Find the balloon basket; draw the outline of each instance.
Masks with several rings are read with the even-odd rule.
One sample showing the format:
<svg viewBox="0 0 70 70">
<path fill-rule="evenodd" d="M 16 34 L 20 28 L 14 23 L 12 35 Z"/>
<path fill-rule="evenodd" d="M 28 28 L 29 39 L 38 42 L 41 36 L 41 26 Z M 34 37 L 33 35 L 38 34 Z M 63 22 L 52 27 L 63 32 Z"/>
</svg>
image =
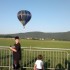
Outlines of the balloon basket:
<svg viewBox="0 0 70 70">
<path fill-rule="evenodd" d="M 25 29 L 25 26 L 22 27 Z"/>
</svg>

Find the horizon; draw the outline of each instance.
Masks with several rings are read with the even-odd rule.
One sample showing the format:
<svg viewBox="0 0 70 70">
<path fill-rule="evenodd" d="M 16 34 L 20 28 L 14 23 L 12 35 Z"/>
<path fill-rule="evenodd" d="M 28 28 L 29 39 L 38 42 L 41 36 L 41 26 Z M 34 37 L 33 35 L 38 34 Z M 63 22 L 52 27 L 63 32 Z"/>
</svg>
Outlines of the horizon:
<svg viewBox="0 0 70 70">
<path fill-rule="evenodd" d="M 46 32 L 36 31 L 33 31 L 29 32 L 25 32 L 21 33 L 23 32 L 19 33 L 13 33 L 7 34 L 9 33 L 5 34 L 0 34 L 1 35 L 7 35 L 14 34 L 18 34 L 29 33 L 33 33 L 31 32 L 35 33 L 33 32 L 45 33 L 63 33 L 70 32 L 70 31 L 60 32 Z"/>
</svg>

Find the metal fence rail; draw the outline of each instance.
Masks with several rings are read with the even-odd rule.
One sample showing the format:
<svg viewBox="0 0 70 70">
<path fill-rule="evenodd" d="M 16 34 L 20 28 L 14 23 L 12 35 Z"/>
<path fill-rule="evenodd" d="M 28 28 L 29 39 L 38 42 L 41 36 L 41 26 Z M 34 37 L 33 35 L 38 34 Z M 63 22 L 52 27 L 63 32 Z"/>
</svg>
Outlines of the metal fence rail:
<svg viewBox="0 0 70 70">
<path fill-rule="evenodd" d="M 8 47 L 0 47 L 0 70 L 6 70 L 4 69 L 9 70 L 11 69 L 11 63 L 12 65 L 11 61 L 12 63 L 11 59 L 12 55 L 11 57 L 11 52 Z"/>
<path fill-rule="evenodd" d="M 60 69 L 66 70 L 70 70 L 69 68 L 70 66 L 69 67 L 70 63 L 70 59 L 69 61 L 70 57 L 70 49 L 56 48 L 47 48 L 33 47 L 34 48 L 30 47 L 22 47 L 22 57 L 21 66 L 24 68 L 26 68 L 26 70 L 31 70 L 32 69 L 33 70 L 33 67 L 38 55 L 41 54 L 43 57 L 43 59 L 45 70 L 59 70 L 57 69 L 61 70 Z M 9 48 L 10 47 L 0 47 L 0 70 L 2 69 L 3 70 L 12 70 L 12 53 Z"/>
<path fill-rule="evenodd" d="M 34 64 L 34 63 L 36 60 L 38 55 L 41 54 L 43 57 L 44 65 L 45 69 L 53 70 L 58 69 L 62 68 L 61 69 L 63 68 L 63 70 L 65 69 L 68 70 L 68 63 L 67 63 L 69 59 L 69 49 L 53 48 L 40 48 L 36 47 L 30 48 L 32 47 L 28 48 L 24 48 L 24 51 L 21 53 L 25 54 L 22 56 L 26 58 L 22 58 L 24 59 L 23 62 L 23 67 L 26 68 L 33 68 Z"/>
</svg>

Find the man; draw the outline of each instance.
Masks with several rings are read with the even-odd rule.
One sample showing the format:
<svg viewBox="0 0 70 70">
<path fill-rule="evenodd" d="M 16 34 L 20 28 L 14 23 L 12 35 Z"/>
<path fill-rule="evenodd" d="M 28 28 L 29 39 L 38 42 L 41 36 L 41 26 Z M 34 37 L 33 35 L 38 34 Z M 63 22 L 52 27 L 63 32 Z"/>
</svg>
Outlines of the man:
<svg viewBox="0 0 70 70">
<path fill-rule="evenodd" d="M 21 46 L 19 41 L 19 37 L 17 35 L 15 38 L 15 42 L 14 46 L 10 47 L 10 48 L 13 52 L 13 66 L 14 70 L 18 70 L 20 68 L 20 64 L 19 63 L 21 59 Z"/>
</svg>

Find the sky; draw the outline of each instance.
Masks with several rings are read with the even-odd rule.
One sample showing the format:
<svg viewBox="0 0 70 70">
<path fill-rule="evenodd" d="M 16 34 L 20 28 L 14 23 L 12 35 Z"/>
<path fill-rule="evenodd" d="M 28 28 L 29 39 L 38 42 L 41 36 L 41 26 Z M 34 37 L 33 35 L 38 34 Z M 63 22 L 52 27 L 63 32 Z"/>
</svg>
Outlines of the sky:
<svg viewBox="0 0 70 70">
<path fill-rule="evenodd" d="M 0 34 L 8 34 L 19 33 L 32 32 L 37 31 L 49 33 L 50 32 L 65 32 L 70 31 L 70 0 L 0 0 Z M 27 10 L 31 12 L 32 16 L 31 20 L 29 21 L 25 27 L 25 29 L 23 26 L 20 22 L 17 17 L 17 13 L 21 10 Z"/>
</svg>

